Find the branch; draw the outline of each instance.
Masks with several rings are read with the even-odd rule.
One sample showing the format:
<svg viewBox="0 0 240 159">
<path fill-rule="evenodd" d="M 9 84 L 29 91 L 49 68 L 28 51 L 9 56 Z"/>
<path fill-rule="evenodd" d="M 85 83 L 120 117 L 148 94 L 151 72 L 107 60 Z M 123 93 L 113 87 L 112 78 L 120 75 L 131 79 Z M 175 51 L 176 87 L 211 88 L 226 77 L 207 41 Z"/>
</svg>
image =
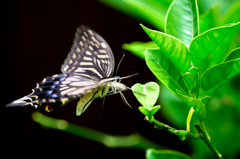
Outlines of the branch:
<svg viewBox="0 0 240 159">
<path fill-rule="evenodd" d="M 218 159 L 222 159 L 222 156 L 217 150 L 212 143 L 210 138 L 209 136 L 203 128 L 204 127 L 202 127 L 197 123 L 194 124 L 194 125 L 199 133 L 201 134 L 201 136 L 200 134 L 201 138 L 207 145 Z"/>
<path fill-rule="evenodd" d="M 188 132 L 184 130 L 178 130 L 165 124 L 158 121 L 154 118 L 153 118 L 152 122 L 154 123 L 156 128 L 165 130 L 172 133 L 176 135 L 180 138 L 180 140 L 184 141 L 186 139 L 184 138 L 195 139 L 200 139 L 200 134 L 195 134 Z"/>
</svg>

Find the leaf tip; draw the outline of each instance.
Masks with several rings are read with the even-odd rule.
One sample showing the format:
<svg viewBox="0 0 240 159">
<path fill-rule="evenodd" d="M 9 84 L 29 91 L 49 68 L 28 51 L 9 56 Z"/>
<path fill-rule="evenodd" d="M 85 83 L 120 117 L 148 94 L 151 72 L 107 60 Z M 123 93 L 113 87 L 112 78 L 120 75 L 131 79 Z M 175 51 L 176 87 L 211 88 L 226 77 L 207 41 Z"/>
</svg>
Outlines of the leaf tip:
<svg viewBox="0 0 240 159">
<path fill-rule="evenodd" d="M 144 25 L 140 23 L 140 25 L 145 32 L 147 29 Z"/>
</svg>

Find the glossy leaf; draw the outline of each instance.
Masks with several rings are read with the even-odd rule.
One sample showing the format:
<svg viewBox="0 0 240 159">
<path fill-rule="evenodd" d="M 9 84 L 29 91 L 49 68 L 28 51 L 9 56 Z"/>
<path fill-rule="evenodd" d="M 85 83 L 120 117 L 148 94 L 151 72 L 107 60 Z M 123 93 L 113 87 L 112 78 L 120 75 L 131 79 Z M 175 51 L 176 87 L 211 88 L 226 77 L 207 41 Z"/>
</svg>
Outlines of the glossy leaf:
<svg viewBox="0 0 240 159">
<path fill-rule="evenodd" d="M 138 100 L 142 105 L 144 107 L 148 109 L 152 109 L 157 100 L 159 96 L 160 89 L 158 84 L 154 82 L 149 82 L 144 85 L 138 83 L 132 86 L 133 93 Z"/>
<path fill-rule="evenodd" d="M 198 67 L 204 59 L 218 47 L 224 43 L 222 42 L 226 42 L 230 44 L 229 45 L 231 44 L 231 40 L 227 40 L 228 36 L 232 36 L 231 31 L 235 29 L 234 28 L 240 24 L 240 23 L 236 23 L 238 24 L 232 24 L 225 26 L 212 29 L 205 32 L 196 37 L 191 43 L 190 46 L 190 51 L 192 62 L 194 65 L 194 66 Z M 223 51 L 219 51 L 218 56 L 223 56 L 223 58 L 227 50 L 221 50 Z"/>
<path fill-rule="evenodd" d="M 158 79 L 169 89 L 176 95 L 176 91 L 177 89 L 181 91 L 186 95 L 188 94 L 188 92 L 187 88 L 179 71 L 175 66 L 167 57 L 162 51 L 161 49 L 154 49 L 150 50 L 147 50 L 146 53 L 146 62 L 149 68 Z"/>
<path fill-rule="evenodd" d="M 180 152 L 171 150 L 156 150 L 152 148 L 148 149 L 147 148 L 146 155 L 146 159 L 159 159 L 157 158 L 162 159 L 191 159 L 190 157 Z"/>
<path fill-rule="evenodd" d="M 185 43 L 188 48 L 190 44 L 194 37 L 196 37 L 199 33 L 199 23 L 197 3 L 196 0 L 174 0 L 169 8 L 166 20 L 165 32 L 168 34 L 172 35 Z"/>
<path fill-rule="evenodd" d="M 235 59 L 240 58 L 240 47 L 235 49 L 231 52 L 230 52 L 226 59 L 225 61 L 224 59 L 225 62 L 231 60 Z"/>
<path fill-rule="evenodd" d="M 152 30 L 147 28 L 141 24 L 140 24 L 143 29 L 148 35 L 160 48 L 163 53 L 172 61 L 179 71 L 183 74 L 187 72 L 190 67 L 190 58 L 189 54 L 188 49 L 184 43 L 178 39 L 172 36 L 158 31 Z"/>
<path fill-rule="evenodd" d="M 136 42 L 133 42 L 129 44 L 126 43 L 122 45 L 122 48 L 131 52 L 135 55 L 141 58 L 141 59 L 145 59 L 145 55 L 144 51 L 146 51 L 148 49 L 154 48 L 158 48 L 158 46 L 152 41 L 146 43 L 138 41 L 134 41 Z"/>
<path fill-rule="evenodd" d="M 210 95 L 215 92 L 218 88 L 228 80 L 230 79 L 239 73 L 240 73 L 240 59 L 234 59 L 236 60 L 231 60 L 217 65 L 210 68 L 203 74 L 201 81 L 201 88 L 209 95 Z"/>
</svg>

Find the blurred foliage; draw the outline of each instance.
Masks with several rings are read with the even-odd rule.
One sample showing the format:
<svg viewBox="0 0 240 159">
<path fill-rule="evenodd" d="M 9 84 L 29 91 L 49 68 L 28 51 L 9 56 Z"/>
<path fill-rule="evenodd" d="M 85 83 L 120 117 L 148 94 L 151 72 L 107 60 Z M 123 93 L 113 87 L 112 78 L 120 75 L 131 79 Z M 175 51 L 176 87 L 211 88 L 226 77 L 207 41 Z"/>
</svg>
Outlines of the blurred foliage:
<svg viewBox="0 0 240 159">
<path fill-rule="evenodd" d="M 229 82 L 222 86 L 222 87 L 212 98 L 207 108 L 207 114 L 205 119 L 206 127 L 210 136 L 212 141 L 225 158 L 235 158 L 240 149 L 240 138 L 239 134 L 240 130 L 239 119 L 240 114 L 239 89 L 239 81 L 240 75 L 238 75 Z M 212 28 L 221 26 L 232 23 L 236 23 L 240 21 L 239 11 L 240 13 L 240 1 L 236 0 L 215 0 L 211 1 L 207 0 L 197 0 L 200 15 L 199 18 L 199 23 L 200 27 L 198 31 L 202 33 Z M 131 16 L 141 20 L 141 22 L 147 22 L 154 26 L 158 30 L 164 31 L 166 22 L 164 16 L 166 16 L 168 8 L 172 1 L 156 1 L 152 0 L 148 1 L 141 1 L 142 6 L 148 6 L 149 8 L 153 8 L 154 11 L 148 10 L 148 14 L 144 13 L 142 8 L 136 5 L 129 4 L 126 0 L 112 1 L 102 0 L 100 1 Z M 185 126 L 186 118 L 189 108 L 185 106 L 185 104 L 170 91 L 163 86 L 161 86 L 160 101 L 162 106 L 161 110 L 162 114 L 168 120 L 176 127 L 183 129 Z M 232 49 L 240 46 L 240 26 L 238 25 L 221 41 L 221 45 L 215 48 L 202 64 L 202 72 L 211 66 L 216 64 L 225 59 Z M 152 42 L 145 43 L 141 42 L 133 42 L 130 44 L 123 44 L 123 48 L 133 53 L 143 59 L 145 50 L 151 48 L 151 49 L 156 48 Z M 201 158 L 212 157 L 212 153 L 203 141 L 191 141 L 191 145 L 194 150 L 193 158 Z M 158 8 L 151 5 L 152 2 L 159 3 L 155 6 L 163 6 Z M 217 56 L 218 58 L 212 63 L 208 62 Z M 196 117 L 193 115 L 192 123 L 196 122 Z M 225 53 L 220 56 L 218 52 Z M 122 4 L 118 6 L 116 3 Z M 206 47 L 209 47 L 209 43 Z"/>
<path fill-rule="evenodd" d="M 164 147 L 150 141 L 146 139 L 139 134 L 134 134 L 127 136 L 114 136 L 94 130 L 89 129 L 82 126 L 76 125 L 72 123 L 70 123 L 62 119 L 57 119 L 49 117 L 38 112 L 34 112 L 32 115 L 32 119 L 36 122 L 45 127 L 64 131 L 78 136 L 81 137 L 101 143 L 106 146 L 108 147 L 115 148 L 134 148 L 144 150 L 151 148 L 164 149 Z"/>
<path fill-rule="evenodd" d="M 158 2 L 160 1 L 152 0 L 105 0 L 99 0 L 100 2 L 105 4 L 111 7 L 127 14 L 139 20 L 150 23 L 151 24 L 157 28 L 157 29 L 162 30 L 164 29 L 165 23 L 164 24 L 166 14 L 169 6 L 171 4 L 172 0 L 161 0 L 161 3 Z"/>
<path fill-rule="evenodd" d="M 156 150 L 151 148 L 147 150 L 146 153 L 146 159 L 155 159 L 159 158 L 164 159 L 191 159 L 190 157 L 182 153 L 176 152 L 177 151 L 165 150 Z"/>
</svg>

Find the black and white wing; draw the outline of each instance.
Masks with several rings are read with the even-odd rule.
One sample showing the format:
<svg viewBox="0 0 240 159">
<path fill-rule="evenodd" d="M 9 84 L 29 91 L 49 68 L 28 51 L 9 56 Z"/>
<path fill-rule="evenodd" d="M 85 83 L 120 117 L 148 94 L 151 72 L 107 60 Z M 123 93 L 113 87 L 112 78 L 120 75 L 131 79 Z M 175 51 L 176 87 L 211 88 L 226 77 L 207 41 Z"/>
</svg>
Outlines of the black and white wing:
<svg viewBox="0 0 240 159">
<path fill-rule="evenodd" d="M 85 94 L 90 93 L 96 89 L 98 83 L 97 81 L 86 78 L 79 76 L 67 76 L 63 74 L 51 76 L 44 78 L 42 82 L 38 83 L 36 88 L 34 88 L 32 93 L 24 97 L 14 101 L 13 102 L 8 104 L 7 106 L 22 106 L 31 104 L 37 108 L 43 104 L 48 105 L 53 105 L 53 103 L 57 103 L 59 107 L 63 105 L 68 101 L 74 98 L 80 98 L 84 96 Z"/>
<path fill-rule="evenodd" d="M 78 115 L 84 111 L 94 98 L 99 97 L 106 95 L 108 88 L 103 91 L 103 89 L 110 80 L 114 70 L 114 57 L 112 52 L 109 46 L 106 42 L 102 37 L 92 30 L 85 26 L 81 26 L 77 28 L 72 47 L 67 57 L 62 66 L 61 70 L 64 74 L 51 76 L 46 78 L 41 82 L 36 87 L 31 94 L 10 103 L 6 106 L 22 106 L 30 104 L 34 106 L 39 109 L 43 109 L 47 111 L 52 111 L 52 110 L 65 104 L 69 101 L 74 98 L 80 98 L 78 111 Z M 101 90 L 102 90 L 100 94 L 96 94 Z"/>
<path fill-rule="evenodd" d="M 83 25 L 79 27 L 78 26 L 75 36 L 73 43 L 73 44 L 69 53 L 62 66 L 61 70 L 64 74 L 73 75 L 78 75 L 92 79 L 99 80 L 107 77 L 111 77 L 113 73 L 114 69 L 114 57 L 110 47 L 109 46 L 105 40 L 98 34 L 89 28 Z"/>
</svg>

